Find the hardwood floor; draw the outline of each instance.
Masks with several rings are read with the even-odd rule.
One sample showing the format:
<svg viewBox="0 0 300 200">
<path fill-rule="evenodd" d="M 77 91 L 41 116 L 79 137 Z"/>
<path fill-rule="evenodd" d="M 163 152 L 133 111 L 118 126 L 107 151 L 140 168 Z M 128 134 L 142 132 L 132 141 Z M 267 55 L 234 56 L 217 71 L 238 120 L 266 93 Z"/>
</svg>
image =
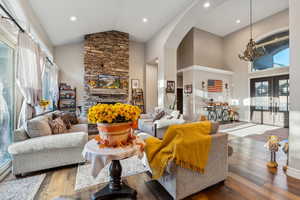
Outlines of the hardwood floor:
<svg viewBox="0 0 300 200">
<path fill-rule="evenodd" d="M 282 151 L 278 153 L 277 158 L 279 166 L 277 170 L 275 169 L 271 170 L 266 167 L 266 162 L 269 158 L 269 155 L 263 146 L 264 142 L 254 140 L 247 138 L 238 138 L 236 137 L 229 142 L 235 151 L 229 159 L 229 174 L 224 184 L 218 184 L 207 189 L 186 199 L 191 200 L 245 200 L 264 200 L 268 199 L 279 200 L 283 200 L 287 199 L 294 200 L 300 199 L 300 181 L 286 176 L 281 167 L 285 165 L 286 157 Z M 47 171 L 47 176 L 42 185 L 35 199 L 40 200 L 51 200 L 56 197 L 61 196 L 68 196 L 78 200 L 89 199 L 90 194 L 91 194 L 104 186 L 105 184 L 76 193 L 74 189 L 77 167 L 74 166 L 73 166 Z M 149 176 L 145 173 L 129 177 L 125 180 L 131 187 L 136 189 L 138 193 L 138 199 L 147 200 L 154 200 L 156 199 L 149 189 L 145 186 L 144 182 L 150 180 Z"/>
</svg>

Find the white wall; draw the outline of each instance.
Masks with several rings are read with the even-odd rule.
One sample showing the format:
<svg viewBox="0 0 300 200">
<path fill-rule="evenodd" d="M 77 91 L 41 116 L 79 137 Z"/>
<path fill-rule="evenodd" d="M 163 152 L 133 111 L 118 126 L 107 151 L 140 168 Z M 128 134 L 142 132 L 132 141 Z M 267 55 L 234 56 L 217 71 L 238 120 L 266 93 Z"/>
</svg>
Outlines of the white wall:
<svg viewBox="0 0 300 200">
<path fill-rule="evenodd" d="M 145 77 L 146 83 L 145 87 L 146 89 L 145 95 L 146 99 L 146 113 L 153 112 L 155 107 L 157 107 L 158 103 L 158 92 L 157 87 L 158 83 L 157 78 L 158 66 L 156 65 L 151 65 L 147 64 L 146 67 L 146 75 L 145 73 L 146 79 Z"/>
<path fill-rule="evenodd" d="M 61 82 L 65 82 L 77 88 L 77 104 L 82 98 L 84 94 L 84 47 L 83 43 L 78 43 L 76 44 L 72 44 L 55 47 L 54 52 L 55 63 L 60 67 L 60 80 Z"/>
<path fill-rule="evenodd" d="M 290 176 L 300 179 L 300 102 L 300 95 L 299 91 L 300 79 L 300 59 L 299 55 L 300 43 L 300 26 L 299 22 L 300 18 L 300 1 L 296 0 L 290 0 L 290 66 L 290 111 L 290 116 L 289 149 L 289 162 L 287 174 Z"/>
<path fill-rule="evenodd" d="M 84 44 L 82 41 L 81 43 L 71 44 L 59 46 L 55 47 L 54 52 L 55 63 L 59 66 L 61 70 L 60 77 L 61 82 L 65 82 L 77 88 L 77 103 L 79 103 L 85 93 L 84 92 Z M 145 60 L 144 53 L 144 44 L 130 41 L 129 50 L 129 63 L 130 67 L 129 74 L 130 75 L 129 79 L 131 85 L 131 79 L 139 79 L 141 87 L 144 89 Z"/>
<path fill-rule="evenodd" d="M 133 79 L 139 79 L 140 85 L 144 92 L 145 94 L 145 86 L 144 88 L 145 82 L 145 47 L 144 43 L 141 43 L 130 41 L 129 48 L 129 67 L 130 65 L 129 71 L 129 75 L 130 79 L 129 88 L 131 88 L 131 81 Z M 130 97 L 130 101 L 131 99 L 131 89 L 129 91 Z"/>
</svg>

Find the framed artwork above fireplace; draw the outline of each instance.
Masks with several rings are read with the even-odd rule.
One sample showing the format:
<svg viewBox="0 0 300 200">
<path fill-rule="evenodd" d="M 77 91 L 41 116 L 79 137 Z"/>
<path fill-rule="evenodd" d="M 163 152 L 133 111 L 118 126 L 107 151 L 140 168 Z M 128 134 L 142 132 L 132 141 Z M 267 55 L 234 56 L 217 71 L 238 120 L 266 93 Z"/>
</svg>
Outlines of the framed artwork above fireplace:
<svg viewBox="0 0 300 200">
<path fill-rule="evenodd" d="M 91 80 L 88 82 L 91 87 L 97 89 L 122 89 L 127 90 L 128 88 L 128 77 L 124 77 L 111 75 L 98 75 L 98 76 L 93 78 L 93 80 Z"/>
</svg>

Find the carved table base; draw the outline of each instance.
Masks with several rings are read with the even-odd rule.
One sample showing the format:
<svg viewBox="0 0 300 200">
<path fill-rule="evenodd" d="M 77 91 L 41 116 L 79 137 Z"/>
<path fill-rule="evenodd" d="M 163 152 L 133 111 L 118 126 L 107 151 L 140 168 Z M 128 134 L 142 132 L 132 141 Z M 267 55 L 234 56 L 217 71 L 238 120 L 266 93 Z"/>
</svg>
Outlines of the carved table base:
<svg viewBox="0 0 300 200">
<path fill-rule="evenodd" d="M 103 200 L 115 198 L 130 198 L 134 200 L 136 199 L 137 192 L 133 189 L 126 185 L 127 184 L 122 183 L 121 179 L 122 167 L 119 160 L 113 160 L 110 166 L 110 183 L 104 187 L 104 188 L 97 192 L 92 195 L 91 199 L 94 200 Z"/>
</svg>

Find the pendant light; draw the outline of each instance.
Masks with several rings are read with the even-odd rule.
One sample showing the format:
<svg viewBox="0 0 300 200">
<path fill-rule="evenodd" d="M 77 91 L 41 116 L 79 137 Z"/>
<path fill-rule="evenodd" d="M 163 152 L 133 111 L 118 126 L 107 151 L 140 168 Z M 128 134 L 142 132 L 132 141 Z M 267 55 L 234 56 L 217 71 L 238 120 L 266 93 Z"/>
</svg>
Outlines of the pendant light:
<svg viewBox="0 0 300 200">
<path fill-rule="evenodd" d="M 253 62 L 254 61 L 258 58 L 264 55 L 265 53 L 264 49 L 262 48 L 258 48 L 256 43 L 253 39 L 253 26 L 252 11 L 253 13 L 252 4 L 252 0 L 250 0 L 250 40 L 246 47 L 246 49 L 241 56 L 241 54 L 238 55 L 238 56 L 241 60 L 249 62 Z"/>
</svg>

